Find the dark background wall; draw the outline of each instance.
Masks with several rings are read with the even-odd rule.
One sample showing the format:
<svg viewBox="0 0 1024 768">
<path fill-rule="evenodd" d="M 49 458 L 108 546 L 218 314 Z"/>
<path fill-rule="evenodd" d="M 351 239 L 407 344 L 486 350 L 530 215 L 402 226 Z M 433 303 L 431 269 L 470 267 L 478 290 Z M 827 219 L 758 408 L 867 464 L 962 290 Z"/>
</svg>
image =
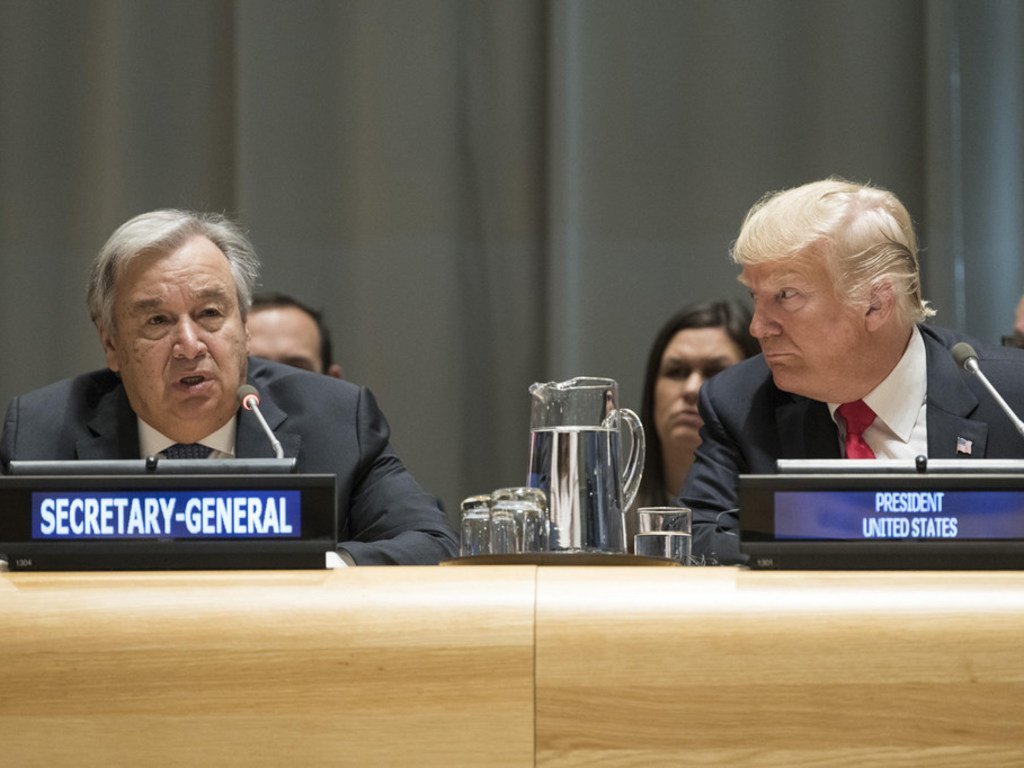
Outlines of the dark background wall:
<svg viewBox="0 0 1024 768">
<path fill-rule="evenodd" d="M 1012 0 L 583 0 L 373 0 L 344 2 L 252 0 L 0 0 L 0 400 L 104 363 L 84 307 L 84 279 L 90 259 L 117 224 L 138 213 L 165 205 L 228 211 L 246 225 L 264 261 L 263 283 L 325 308 L 347 376 L 374 389 L 393 425 L 395 446 L 420 480 L 453 507 L 465 495 L 525 480 L 530 382 L 585 374 L 619 379 L 623 404 L 637 408 L 646 349 L 660 323 L 679 306 L 710 296 L 743 295 L 726 255 L 745 211 L 762 193 L 833 174 L 886 186 L 903 198 L 919 226 L 926 295 L 939 310 L 938 321 L 992 341 L 1007 331 L 1024 284 L 1024 8 Z"/>
</svg>

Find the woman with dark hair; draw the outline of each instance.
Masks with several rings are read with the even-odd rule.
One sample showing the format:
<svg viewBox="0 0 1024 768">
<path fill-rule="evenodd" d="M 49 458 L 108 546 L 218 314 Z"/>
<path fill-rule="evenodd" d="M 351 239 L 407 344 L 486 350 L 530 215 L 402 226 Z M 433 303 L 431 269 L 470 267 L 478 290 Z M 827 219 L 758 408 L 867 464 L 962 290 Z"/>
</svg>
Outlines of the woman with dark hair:
<svg viewBox="0 0 1024 768">
<path fill-rule="evenodd" d="M 697 396 L 702 383 L 722 370 L 760 352 L 758 344 L 748 331 L 752 312 L 739 302 L 728 300 L 703 302 L 690 305 L 671 317 L 658 333 L 648 357 L 640 416 L 646 434 L 646 457 L 643 477 L 636 503 L 636 507 L 668 505 L 680 493 L 700 441 L 699 431 L 703 424 L 697 409 Z"/>
</svg>

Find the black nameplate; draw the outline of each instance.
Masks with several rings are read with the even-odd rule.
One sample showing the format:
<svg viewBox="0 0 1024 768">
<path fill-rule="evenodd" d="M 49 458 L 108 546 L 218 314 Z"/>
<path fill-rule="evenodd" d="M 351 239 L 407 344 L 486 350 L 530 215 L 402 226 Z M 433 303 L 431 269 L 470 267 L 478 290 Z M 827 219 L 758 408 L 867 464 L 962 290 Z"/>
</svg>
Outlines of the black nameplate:
<svg viewBox="0 0 1024 768">
<path fill-rule="evenodd" d="M 231 568 L 325 568 L 326 554 L 336 548 L 335 484 L 333 475 L 246 475 L 141 474 L 109 476 L 93 475 L 71 476 L 0 477 L 0 549 L 12 570 L 222 569 Z"/>
<path fill-rule="evenodd" d="M 740 477 L 741 550 L 749 555 L 752 568 L 838 569 L 1024 569 L 1024 474 L 962 473 L 889 473 L 752 475 Z"/>
</svg>

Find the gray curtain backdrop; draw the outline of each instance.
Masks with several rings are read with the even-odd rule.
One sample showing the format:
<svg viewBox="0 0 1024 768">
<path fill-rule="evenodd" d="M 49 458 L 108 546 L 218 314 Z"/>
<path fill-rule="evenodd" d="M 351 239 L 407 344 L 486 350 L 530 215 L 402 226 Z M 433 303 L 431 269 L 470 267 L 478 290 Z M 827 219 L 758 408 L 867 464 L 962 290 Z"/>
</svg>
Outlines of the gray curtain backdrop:
<svg viewBox="0 0 1024 768">
<path fill-rule="evenodd" d="M 892 188 L 911 209 L 922 237 L 925 293 L 939 310 L 938 321 L 993 341 L 1008 330 L 1024 283 L 1024 9 L 1016 0 L 580 0 L 289 0 L 0 0 L 0 400 L 104 363 L 83 303 L 88 262 L 115 226 L 143 210 L 171 206 L 229 211 L 247 227 L 264 261 L 263 284 L 324 308 L 347 377 L 374 389 L 392 423 L 395 445 L 415 475 L 454 511 L 463 496 L 526 480 L 530 382 L 588 374 L 619 379 L 623 405 L 638 407 L 646 349 L 663 320 L 683 304 L 710 297 L 743 295 L 726 255 L 745 211 L 764 192 L 835 174 Z"/>
</svg>

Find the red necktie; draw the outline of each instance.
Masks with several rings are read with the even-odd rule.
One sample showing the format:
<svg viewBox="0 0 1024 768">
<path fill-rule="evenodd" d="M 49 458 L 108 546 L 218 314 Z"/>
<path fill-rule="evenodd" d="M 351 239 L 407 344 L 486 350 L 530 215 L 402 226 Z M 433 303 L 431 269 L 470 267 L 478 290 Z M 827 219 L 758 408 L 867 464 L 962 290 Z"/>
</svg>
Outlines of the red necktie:
<svg viewBox="0 0 1024 768">
<path fill-rule="evenodd" d="M 845 444 L 846 458 L 855 459 L 873 459 L 877 457 L 863 438 L 863 432 L 875 421 L 876 415 L 861 399 L 857 401 L 843 404 L 838 407 L 837 412 L 844 421 L 846 428 L 846 437 Z"/>
</svg>

